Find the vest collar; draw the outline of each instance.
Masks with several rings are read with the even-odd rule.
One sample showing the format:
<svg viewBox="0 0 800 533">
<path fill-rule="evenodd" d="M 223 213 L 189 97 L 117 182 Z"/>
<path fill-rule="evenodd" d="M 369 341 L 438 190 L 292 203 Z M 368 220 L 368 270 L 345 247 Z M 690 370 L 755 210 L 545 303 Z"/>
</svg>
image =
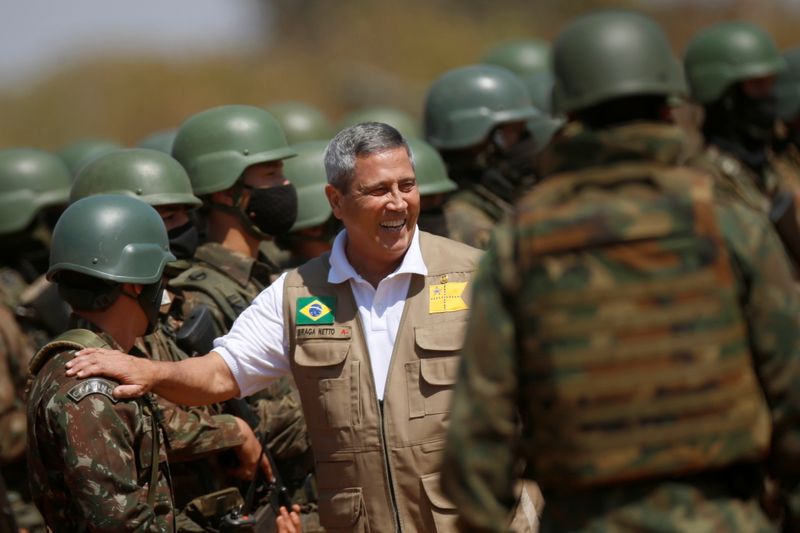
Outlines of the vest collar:
<svg viewBox="0 0 800 533">
<path fill-rule="evenodd" d="M 336 237 L 330 255 L 330 267 L 327 281 L 332 284 L 338 284 L 353 279 L 360 282 L 364 279 L 353 267 L 346 256 L 345 247 L 347 236 L 346 229 L 342 229 Z M 427 275 L 428 271 L 422 256 L 419 241 L 420 230 L 415 225 L 414 234 L 409 247 L 399 267 L 385 279 L 391 278 L 400 274 L 418 274 L 423 276 Z"/>
</svg>

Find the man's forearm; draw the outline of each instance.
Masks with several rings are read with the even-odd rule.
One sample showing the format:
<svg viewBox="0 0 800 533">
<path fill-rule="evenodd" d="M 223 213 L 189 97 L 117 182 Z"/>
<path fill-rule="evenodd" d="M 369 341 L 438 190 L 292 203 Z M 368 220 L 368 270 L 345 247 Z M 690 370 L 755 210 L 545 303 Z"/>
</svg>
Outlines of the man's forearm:
<svg viewBox="0 0 800 533">
<path fill-rule="evenodd" d="M 177 404 L 190 406 L 203 405 L 221 402 L 239 395 L 239 388 L 230 370 L 222 358 L 215 351 L 203 356 L 191 358 L 176 362 L 149 361 L 153 366 L 153 392 Z"/>
</svg>

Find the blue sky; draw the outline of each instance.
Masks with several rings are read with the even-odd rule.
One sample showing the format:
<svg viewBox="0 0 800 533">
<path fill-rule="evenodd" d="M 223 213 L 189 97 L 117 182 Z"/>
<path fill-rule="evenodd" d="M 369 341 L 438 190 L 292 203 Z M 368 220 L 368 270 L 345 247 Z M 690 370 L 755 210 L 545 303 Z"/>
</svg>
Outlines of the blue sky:
<svg viewBox="0 0 800 533">
<path fill-rule="evenodd" d="M 240 51 L 255 47 L 266 32 L 265 20 L 258 7 L 258 0 L 0 0 L 0 88 L 18 86 L 47 75 L 53 69 L 86 56 L 101 55 L 119 50 L 133 49 L 149 54 L 159 54 L 169 58 L 179 58 L 221 51 Z"/>
</svg>

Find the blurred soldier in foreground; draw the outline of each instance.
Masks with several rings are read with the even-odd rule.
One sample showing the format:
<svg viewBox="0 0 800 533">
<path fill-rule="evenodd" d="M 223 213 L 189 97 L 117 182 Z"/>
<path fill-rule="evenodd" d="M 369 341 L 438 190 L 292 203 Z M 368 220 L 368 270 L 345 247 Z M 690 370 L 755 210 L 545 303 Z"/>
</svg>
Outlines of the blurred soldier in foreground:
<svg viewBox="0 0 800 533">
<path fill-rule="evenodd" d="M 293 145 L 313 141 L 327 141 L 334 133 L 331 121 L 319 110 L 307 104 L 300 102 L 287 101 L 273 103 L 266 106 L 266 110 L 279 122 L 289 144 Z"/>
<path fill-rule="evenodd" d="M 428 143 L 420 139 L 406 139 L 414 157 L 415 170 L 420 197 L 420 210 L 418 225 L 421 230 L 445 237 L 450 237 L 450 229 L 443 207 L 445 203 L 447 194 L 456 191 L 458 187 L 456 183 L 449 179 L 445 164 L 438 152 Z"/>
<path fill-rule="evenodd" d="M 796 265 L 800 263 L 800 204 L 795 199 L 797 192 L 796 178 L 779 174 L 772 149 L 775 133 L 777 114 L 775 87 L 776 75 L 784 71 L 786 65 L 770 35 L 761 29 L 747 22 L 724 22 L 699 32 L 688 45 L 685 56 L 685 68 L 693 99 L 704 107 L 705 118 L 702 129 L 706 144 L 704 152 L 693 163 L 717 175 L 717 184 L 720 194 L 727 194 L 772 220 L 786 250 Z"/>
<path fill-rule="evenodd" d="M 297 219 L 289 232 L 276 237 L 276 242 L 281 249 L 289 251 L 290 259 L 281 266 L 285 269 L 295 268 L 331 249 L 334 238 L 341 228 L 341 223 L 334 217 L 325 193 L 327 182 L 324 165 L 324 154 L 328 141 L 310 141 L 291 146 L 298 155 L 284 162 L 284 174 L 297 191 L 298 201 Z"/>
<path fill-rule="evenodd" d="M 180 126 L 173 145 L 173 155 L 187 171 L 195 194 L 203 199 L 202 213 L 207 241 L 196 249 L 192 266 L 169 281 L 169 287 L 182 301 L 182 317 L 187 320 L 194 314 L 208 312 L 210 319 L 203 328 L 213 330 L 214 338 L 226 334 L 235 320 L 280 273 L 280 267 L 269 262 L 259 251 L 259 243 L 289 231 L 297 218 L 297 192 L 283 175 L 283 160 L 296 155 L 289 147 L 279 123 L 265 110 L 250 106 L 230 105 L 210 109 L 192 116 Z M 268 447 L 275 456 L 282 479 L 287 485 L 293 501 L 303 506 L 304 530 L 308 533 L 318 527 L 315 506 L 316 497 L 313 479 L 313 458 L 297 392 L 291 380 L 282 377 L 251 400 L 258 419 L 257 433 L 267 438 Z M 211 350 L 212 337 L 208 342 L 197 343 L 192 350 L 200 354 Z"/>
<path fill-rule="evenodd" d="M 787 70 L 778 75 L 775 90 L 778 116 L 781 121 L 779 128 L 780 135 L 774 143 L 776 155 L 776 166 L 780 175 L 787 177 L 796 190 L 800 188 L 800 47 L 784 52 L 783 57 L 787 64 Z"/>
<path fill-rule="evenodd" d="M 120 401 L 110 393 L 117 384 L 103 377 L 83 380 L 65 377 L 64 365 L 76 351 L 88 346 L 130 350 L 136 338 L 155 328 L 162 292 L 161 274 L 166 263 L 175 259 L 169 252 L 166 230 L 156 211 L 139 200 L 122 196 L 101 195 L 81 200 L 68 208 L 54 230 L 49 277 L 58 284 L 59 292 L 75 311 L 74 327 L 43 347 L 32 360 L 30 368 L 33 378 L 28 403 L 29 451 L 28 457 L 33 497 L 53 531 L 105 530 L 174 531 L 174 517 L 161 416 L 152 397 Z"/>
<path fill-rule="evenodd" d="M 534 182 L 534 142 L 526 128 L 526 121 L 540 115 L 532 105 L 528 93 L 519 78 L 505 68 L 488 65 L 474 65 L 451 70 L 443 75 L 434 82 L 428 92 L 425 103 L 425 139 L 442 154 L 450 177 L 462 189 L 447 202 L 445 208 L 451 238 L 482 249 L 486 249 L 492 228 L 509 214 L 514 196 Z"/>
<path fill-rule="evenodd" d="M 218 529 L 229 513 L 238 512 L 244 505 L 243 497 L 220 468 L 219 453 L 239 447 L 259 448 L 252 431 L 244 421 L 222 413 L 221 407 L 180 409 L 158 397 L 159 405 L 174 416 L 164 417 L 163 424 L 169 444 L 168 455 L 171 465 L 175 506 L 179 513 L 176 519 L 177 531 L 205 531 L 206 527 Z M 187 213 L 202 202 L 192 194 L 190 181 L 181 165 L 170 156 L 158 151 L 146 149 L 125 149 L 99 157 L 82 168 L 72 185 L 71 198 L 73 202 L 95 194 L 114 193 L 137 197 L 157 210 L 167 230 L 171 251 L 181 262 L 170 262 L 163 273 L 168 280 L 187 267 L 197 245 L 197 235 Z M 150 335 L 135 339 L 135 348 L 153 360 L 178 361 L 188 357 L 175 343 L 182 332 L 160 312 L 157 328 Z M 250 471 L 243 471 L 238 474 L 248 480 L 254 476 Z M 199 454 L 205 457 L 201 460 L 189 460 Z M 188 447 L 192 450 L 191 456 L 184 452 Z M 191 233 L 193 238 L 184 238 Z"/>
<path fill-rule="evenodd" d="M 607 11 L 581 17 L 568 26 L 555 41 L 555 105 L 583 126 L 551 145 L 542 183 L 518 202 L 513 219 L 498 230 L 478 273 L 443 470 L 443 486 L 460 510 L 463 531 L 507 531 L 503 521 L 511 505 L 517 450 L 528 460 L 526 473 L 540 483 L 546 502 L 541 523 L 541 531 L 778 531 L 781 506 L 774 493 L 765 493 L 765 471 L 788 493 L 794 493 L 800 474 L 800 304 L 783 251 L 765 219 L 737 202 L 714 196 L 712 178 L 699 170 L 680 166 L 685 144 L 680 128 L 665 122 L 668 96 L 686 92 L 680 68 L 661 29 L 649 19 L 631 12 Z"/>
</svg>

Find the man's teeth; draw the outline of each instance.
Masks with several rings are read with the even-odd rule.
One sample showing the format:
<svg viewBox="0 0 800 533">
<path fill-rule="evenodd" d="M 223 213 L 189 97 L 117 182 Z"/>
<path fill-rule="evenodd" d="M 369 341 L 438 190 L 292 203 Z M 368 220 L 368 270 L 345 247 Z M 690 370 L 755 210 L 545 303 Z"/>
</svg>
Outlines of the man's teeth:
<svg viewBox="0 0 800 533">
<path fill-rule="evenodd" d="M 405 224 L 405 220 L 400 220 L 396 221 L 389 221 L 383 222 L 379 225 L 384 228 L 391 229 L 398 229 L 404 226 Z"/>
</svg>

